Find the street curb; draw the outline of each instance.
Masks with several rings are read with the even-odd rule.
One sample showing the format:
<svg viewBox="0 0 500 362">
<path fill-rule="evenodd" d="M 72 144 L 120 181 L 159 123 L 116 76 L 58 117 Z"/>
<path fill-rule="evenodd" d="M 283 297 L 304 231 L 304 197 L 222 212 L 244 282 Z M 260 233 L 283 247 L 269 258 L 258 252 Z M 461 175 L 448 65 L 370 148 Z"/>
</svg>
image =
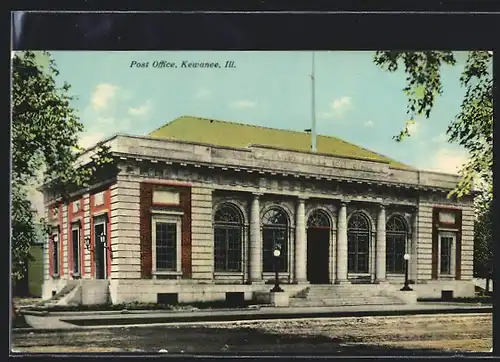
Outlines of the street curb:
<svg viewBox="0 0 500 362">
<path fill-rule="evenodd" d="M 25 310 L 21 310 L 20 309 L 19 314 L 24 315 L 41 316 L 47 316 L 51 314 L 47 311 L 39 311 Z"/>
<path fill-rule="evenodd" d="M 20 312 L 25 315 L 42 316 L 52 316 L 57 317 L 74 316 L 97 315 L 117 315 L 150 314 L 167 313 L 171 314 L 190 313 L 205 313 L 211 309 L 188 308 L 184 309 L 172 310 L 164 309 L 152 310 L 130 309 L 103 311 L 46 311 L 24 310 Z M 236 310 L 237 311 L 259 311 L 263 306 L 257 306 L 259 307 L 254 307 Z M 228 308 L 226 309 L 214 309 L 218 312 L 235 312 L 235 309 Z"/>
<path fill-rule="evenodd" d="M 11 330 L 13 334 L 50 333 L 54 333 L 74 331 L 83 331 L 97 327 L 105 329 L 144 327 L 153 324 L 160 324 L 190 322 L 224 322 L 254 320 L 293 319 L 320 318 L 331 318 L 393 316 L 416 315 L 449 314 L 475 314 L 492 313 L 493 308 L 489 307 L 477 308 L 456 308 L 417 310 L 364 311 L 332 312 L 274 313 L 246 314 L 208 315 L 198 316 L 163 316 L 151 317 L 143 316 L 140 318 L 105 318 L 92 320 L 83 318 L 79 319 L 60 319 L 62 322 L 74 324 L 77 322 L 83 322 L 80 326 L 64 328 L 20 328 Z"/>
</svg>

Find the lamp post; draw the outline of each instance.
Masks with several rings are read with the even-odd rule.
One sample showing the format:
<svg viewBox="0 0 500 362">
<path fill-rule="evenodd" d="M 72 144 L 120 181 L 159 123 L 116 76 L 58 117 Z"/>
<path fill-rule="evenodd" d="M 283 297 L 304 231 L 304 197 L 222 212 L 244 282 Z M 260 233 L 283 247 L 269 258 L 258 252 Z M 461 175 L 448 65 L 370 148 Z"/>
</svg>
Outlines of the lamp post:
<svg viewBox="0 0 500 362">
<path fill-rule="evenodd" d="M 275 277 L 275 283 L 274 287 L 269 291 L 274 292 L 283 292 L 283 290 L 279 285 L 279 272 L 278 274 L 279 266 L 279 260 L 281 253 L 281 245 L 276 243 L 273 252 L 274 259 Z"/>
<path fill-rule="evenodd" d="M 409 286 L 408 269 L 410 268 L 408 268 L 410 256 L 407 252 L 405 255 L 404 253 L 405 267 L 405 279 L 404 286 L 399 290 L 404 291 L 410 291 L 414 290 Z"/>
</svg>

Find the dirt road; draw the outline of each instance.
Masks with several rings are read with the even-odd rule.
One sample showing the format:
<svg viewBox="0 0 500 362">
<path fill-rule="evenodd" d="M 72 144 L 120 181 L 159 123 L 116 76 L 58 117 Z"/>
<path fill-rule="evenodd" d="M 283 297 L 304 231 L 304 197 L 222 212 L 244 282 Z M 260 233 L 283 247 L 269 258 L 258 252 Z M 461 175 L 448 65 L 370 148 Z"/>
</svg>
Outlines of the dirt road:
<svg viewBox="0 0 500 362">
<path fill-rule="evenodd" d="M 13 349 L 22 352 L 124 352 L 128 351 L 157 352 L 161 349 L 166 350 L 170 353 L 259 352 L 282 353 L 378 353 L 383 352 L 412 354 L 420 352 L 488 352 L 492 345 L 492 314 L 450 314 L 444 315 L 344 318 L 329 318 L 302 320 L 278 320 L 180 324 L 174 325 L 85 330 L 66 333 L 44 333 L 13 335 Z"/>
</svg>

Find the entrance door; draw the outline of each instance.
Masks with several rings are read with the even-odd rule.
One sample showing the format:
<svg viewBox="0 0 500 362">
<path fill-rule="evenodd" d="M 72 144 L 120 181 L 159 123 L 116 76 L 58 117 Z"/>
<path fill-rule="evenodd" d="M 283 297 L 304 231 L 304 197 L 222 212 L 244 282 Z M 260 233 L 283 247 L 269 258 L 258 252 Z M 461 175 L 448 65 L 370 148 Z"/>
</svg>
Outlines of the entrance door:
<svg viewBox="0 0 500 362">
<path fill-rule="evenodd" d="M 309 227 L 307 231 L 307 275 L 308 281 L 312 284 L 329 284 L 329 239 L 330 229 L 326 228 L 321 228 Z"/>
<path fill-rule="evenodd" d="M 106 249 L 100 239 L 100 235 L 105 234 L 105 223 L 99 223 L 94 225 L 94 249 L 95 271 L 95 279 L 107 279 L 106 266 Z"/>
</svg>

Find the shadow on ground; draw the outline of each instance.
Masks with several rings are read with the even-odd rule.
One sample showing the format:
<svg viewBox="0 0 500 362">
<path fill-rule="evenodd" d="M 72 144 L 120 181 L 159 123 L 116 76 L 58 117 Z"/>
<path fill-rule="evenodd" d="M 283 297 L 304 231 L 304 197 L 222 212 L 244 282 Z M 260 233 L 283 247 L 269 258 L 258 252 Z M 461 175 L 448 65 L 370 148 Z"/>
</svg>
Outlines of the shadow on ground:
<svg viewBox="0 0 500 362">
<path fill-rule="evenodd" d="M 17 334 L 13 335 L 13 347 L 26 351 L 31 351 L 35 352 L 47 346 L 57 347 L 61 352 L 74 351 L 84 352 L 87 347 L 107 349 L 112 347 L 116 355 L 117 348 L 124 352 L 134 351 L 139 352 L 157 352 L 162 349 L 171 354 L 211 353 L 247 354 L 264 353 L 274 353 L 296 355 L 301 354 L 392 355 L 442 355 L 447 353 L 439 350 L 427 349 L 409 349 L 379 345 L 351 337 L 333 338 L 322 336 L 287 334 L 275 334 L 251 328 L 236 328 L 232 329 L 222 328 L 187 327 L 148 327 L 146 328 L 135 328 L 105 329 L 56 333 Z"/>
</svg>

